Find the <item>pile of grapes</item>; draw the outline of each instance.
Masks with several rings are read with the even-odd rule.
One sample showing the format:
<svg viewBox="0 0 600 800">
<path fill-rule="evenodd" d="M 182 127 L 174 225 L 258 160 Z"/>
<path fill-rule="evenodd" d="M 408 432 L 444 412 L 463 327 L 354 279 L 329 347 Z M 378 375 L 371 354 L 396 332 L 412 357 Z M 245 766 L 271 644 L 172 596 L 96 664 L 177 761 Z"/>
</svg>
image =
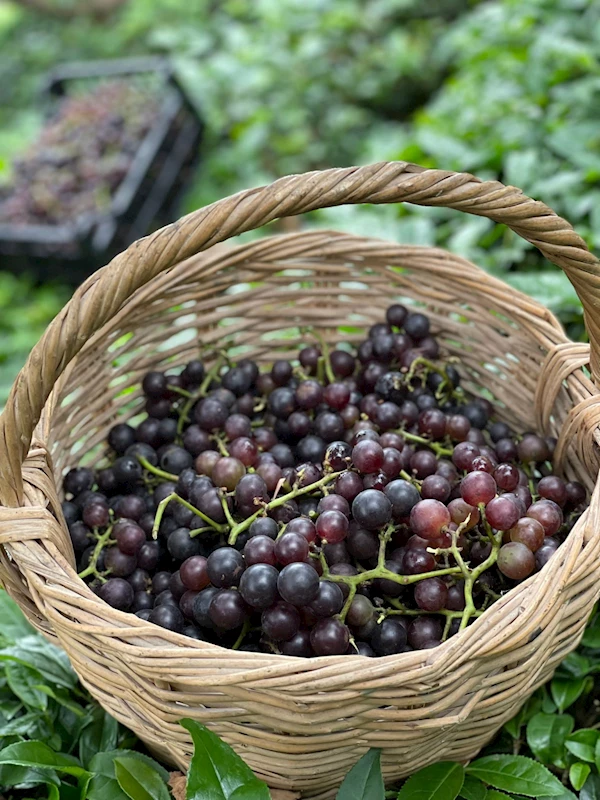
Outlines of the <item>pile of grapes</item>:
<svg viewBox="0 0 600 800">
<path fill-rule="evenodd" d="M 380 656 L 433 647 L 464 628 L 501 595 L 547 563 L 584 509 L 587 494 L 582 486 L 551 473 L 555 441 L 530 432 L 518 434 L 496 419 L 488 399 L 466 399 L 453 359 L 442 360 L 427 317 L 396 304 L 387 309 L 387 322 L 374 325 L 356 351 L 309 345 L 298 351 L 298 365 L 279 359 L 264 373 L 248 358 L 232 364 L 224 352 L 207 372 L 201 361 L 192 361 L 178 373 L 148 372 L 143 380 L 147 417 L 139 425 L 117 424 L 108 432 L 107 466 L 99 470 L 77 467 L 65 476 L 63 509 L 82 576 L 106 603 L 175 632 L 228 647 L 298 656 L 358 654 Z"/>
<path fill-rule="evenodd" d="M 48 225 L 72 222 L 82 215 L 102 212 L 109 208 L 112 196 L 125 177 L 142 140 L 154 122 L 158 112 L 158 94 L 146 87 L 124 81 L 100 83 L 95 89 L 85 94 L 73 94 L 62 101 L 53 120 L 45 127 L 29 151 L 15 163 L 11 182 L 0 193 L 0 223 L 22 225 Z"/>
</svg>

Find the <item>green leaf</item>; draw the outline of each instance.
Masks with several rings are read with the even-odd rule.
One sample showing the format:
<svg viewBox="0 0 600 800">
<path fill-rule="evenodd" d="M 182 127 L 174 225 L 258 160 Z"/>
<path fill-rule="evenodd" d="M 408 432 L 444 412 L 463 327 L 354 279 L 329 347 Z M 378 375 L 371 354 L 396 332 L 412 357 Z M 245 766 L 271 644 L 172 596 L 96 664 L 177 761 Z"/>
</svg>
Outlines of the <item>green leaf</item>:
<svg viewBox="0 0 600 800">
<path fill-rule="evenodd" d="M 590 623 L 588 623 L 581 642 L 583 646 L 596 649 L 600 647 L 600 614 L 596 614 Z"/>
<path fill-rule="evenodd" d="M 566 679 L 554 678 L 550 684 L 550 689 L 554 702 L 561 713 L 575 702 L 581 695 L 585 689 L 588 682 L 586 678 Z"/>
<path fill-rule="evenodd" d="M 462 765 L 452 762 L 440 762 L 420 770 L 410 777 L 403 786 L 398 796 L 398 800 L 455 800 L 459 795 L 463 786 L 465 774 Z"/>
<path fill-rule="evenodd" d="M 542 763 L 556 764 L 560 766 L 564 766 L 563 756 L 565 740 L 572 731 L 574 726 L 574 718 L 567 715 L 537 713 L 529 722 L 526 729 L 527 743 L 534 754 Z"/>
<path fill-rule="evenodd" d="M 8 684 L 13 692 L 27 707 L 43 711 L 47 708 L 48 700 L 47 694 L 38 688 L 42 681 L 42 677 L 38 671 L 32 667 L 20 662 L 12 662 L 7 664 L 6 669 L 6 675 Z"/>
<path fill-rule="evenodd" d="M 170 795 L 164 781 L 155 769 L 142 761 L 125 756 L 115 758 L 115 773 L 119 785 L 131 800 L 169 800 Z"/>
<path fill-rule="evenodd" d="M 187 792 L 187 800 L 232 800 L 234 793 L 242 787 L 250 787 L 255 795 L 248 795 L 249 800 L 270 800 L 270 794 L 266 785 L 256 777 L 252 771 L 232 749 L 215 734 L 202 725 L 191 719 L 183 719 L 180 724 L 191 733 L 194 745 L 194 752 L 188 773 Z M 237 800 L 242 800 L 238 793 Z"/>
<path fill-rule="evenodd" d="M 29 665 L 36 669 L 49 683 L 71 689 L 77 685 L 77 677 L 72 669 L 65 653 L 37 634 L 33 634 L 24 638 L 14 645 L 0 650 L 0 660 L 16 660 Z"/>
<path fill-rule="evenodd" d="M 581 790 L 579 797 L 579 800 L 600 800 L 600 776 L 594 774 L 590 774 Z"/>
<path fill-rule="evenodd" d="M 10 643 L 16 643 L 35 632 L 27 621 L 15 602 L 9 596 L 5 590 L 0 590 L 0 615 L 2 636 Z"/>
<path fill-rule="evenodd" d="M 581 762 L 578 762 L 570 766 L 569 773 L 569 780 L 576 791 L 581 790 L 591 772 L 590 766 Z"/>
<path fill-rule="evenodd" d="M 462 788 L 461 788 L 459 796 L 465 800 L 485 800 L 487 791 L 483 783 L 477 779 L 467 774 L 465 774 Z"/>
<path fill-rule="evenodd" d="M 71 756 L 53 751 L 45 742 L 31 740 L 33 741 L 18 742 L 8 746 L 0 751 L 0 764 L 9 764 L 18 766 L 31 767 L 37 769 L 48 767 L 57 771 L 72 775 L 76 777 L 82 777 L 88 774 L 79 764 L 78 760 Z"/>
<path fill-rule="evenodd" d="M 38 769 L 27 767 L 5 764 L 0 766 L 0 787 L 5 788 L 7 787 L 18 786 L 22 788 L 29 788 L 45 784 L 53 784 L 58 785 L 60 781 L 55 771 L 51 769 Z"/>
<path fill-rule="evenodd" d="M 512 800 L 512 796 L 496 790 L 491 788 L 485 795 L 485 800 Z"/>
<path fill-rule="evenodd" d="M 595 763 L 595 758 L 596 748 L 600 738 L 600 732 L 593 729 L 580 729 L 569 736 L 565 742 L 565 748 L 580 760 Z"/>
<path fill-rule="evenodd" d="M 346 776 L 336 796 L 336 800 L 384 800 L 385 791 L 380 763 L 380 749 L 370 749 L 350 770 Z"/>
<path fill-rule="evenodd" d="M 79 757 L 82 763 L 87 766 L 93 757 L 99 752 L 110 751 L 114 750 L 117 746 L 119 726 L 118 722 L 110 714 L 99 708 L 95 710 L 94 719 L 82 730 L 79 742 Z"/>
<path fill-rule="evenodd" d="M 139 761 L 152 767 L 157 772 L 164 782 L 168 781 L 169 774 L 164 768 L 152 759 L 138 752 L 125 749 L 99 753 L 90 760 L 89 770 L 93 773 L 86 796 L 86 800 L 126 800 L 130 800 L 129 796 L 121 789 L 116 777 L 115 762 L 116 758 L 128 757 Z"/>
<path fill-rule="evenodd" d="M 521 794 L 532 797 L 558 797 L 563 793 L 564 787 L 544 766 L 524 756 L 493 755 L 478 759 L 467 767 L 467 773 L 476 777 L 492 787 L 503 791 Z"/>
</svg>

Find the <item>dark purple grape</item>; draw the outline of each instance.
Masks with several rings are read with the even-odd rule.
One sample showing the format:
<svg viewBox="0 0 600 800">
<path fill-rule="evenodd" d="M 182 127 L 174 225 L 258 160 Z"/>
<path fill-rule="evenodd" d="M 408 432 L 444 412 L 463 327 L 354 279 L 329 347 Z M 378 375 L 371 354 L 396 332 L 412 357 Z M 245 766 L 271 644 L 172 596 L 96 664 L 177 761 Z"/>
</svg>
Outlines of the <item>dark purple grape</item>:
<svg viewBox="0 0 600 800">
<path fill-rule="evenodd" d="M 293 563 L 284 567 L 279 575 L 278 582 L 278 590 L 282 598 L 289 603 L 299 606 L 303 606 L 309 604 L 317 595 L 319 588 L 319 578 L 317 572 L 311 565 L 304 563 Z"/>
<path fill-rule="evenodd" d="M 384 493 L 373 489 L 369 489 L 362 492 L 355 497 L 352 504 L 352 514 L 356 522 L 363 527 L 369 530 L 376 530 L 382 528 L 390 521 L 392 514 L 392 503 Z"/>
<path fill-rule="evenodd" d="M 309 607 L 317 617 L 329 617 L 333 616 L 341 611 L 344 603 L 344 596 L 339 586 L 331 581 L 324 580 L 320 581 L 317 595 L 309 605 Z"/>
<path fill-rule="evenodd" d="M 280 646 L 280 650 L 283 655 L 289 656 L 302 657 L 306 658 L 314 655 L 310 642 L 310 630 L 301 627 L 296 634 L 292 638 L 287 641 L 281 642 Z"/>
<path fill-rule="evenodd" d="M 126 611 L 130 609 L 134 600 L 134 591 L 131 585 L 127 581 L 120 577 L 114 577 L 108 579 L 98 590 L 99 597 L 114 608 L 122 611 Z"/>
<path fill-rule="evenodd" d="M 183 632 L 184 622 L 184 617 L 180 610 L 175 606 L 168 604 L 163 604 L 153 609 L 148 617 L 148 621 L 160 626 L 168 630 L 179 633 Z"/>
<path fill-rule="evenodd" d="M 389 616 L 380 623 L 376 625 L 371 638 L 371 645 L 376 654 L 380 656 L 390 655 L 402 652 L 404 647 L 407 643 L 407 633 L 405 625 L 399 620 Z"/>
<path fill-rule="evenodd" d="M 167 541 L 167 548 L 172 557 L 178 561 L 183 561 L 200 553 L 201 545 L 199 539 L 191 536 L 191 531 L 185 527 L 179 527 L 169 534 Z"/>
<path fill-rule="evenodd" d="M 232 630 L 241 626 L 246 620 L 248 616 L 248 608 L 239 592 L 233 589 L 221 589 L 212 599 L 210 604 L 208 613 L 211 621 L 215 627 L 221 630 Z"/>
<path fill-rule="evenodd" d="M 278 596 L 277 587 L 277 583 L 279 575 L 278 571 L 275 567 L 265 563 L 257 563 L 248 567 L 243 574 L 240 581 L 239 592 L 246 603 L 254 609 L 263 610 L 269 607 L 274 603 Z"/>
<path fill-rule="evenodd" d="M 211 553 L 208 558 L 207 565 L 208 574 L 210 581 L 215 587 L 222 588 L 227 588 L 238 586 L 244 569 L 244 559 L 241 553 L 232 547 L 225 546 L 219 548 Z"/>
<path fill-rule="evenodd" d="M 116 545 L 106 550 L 105 561 L 105 568 L 110 571 L 112 576 L 124 578 L 132 574 L 138 564 L 136 556 L 123 553 Z"/>
<path fill-rule="evenodd" d="M 349 628 L 339 620 L 334 618 L 320 619 L 311 631 L 310 638 L 310 642 L 314 653 L 319 656 L 343 655 L 348 648 L 350 637 Z"/>
<path fill-rule="evenodd" d="M 261 627 L 266 636 L 276 642 L 289 641 L 297 634 L 300 628 L 300 616 L 298 610 L 292 605 L 286 602 L 279 601 L 269 608 L 264 610 L 261 617 Z"/>
</svg>

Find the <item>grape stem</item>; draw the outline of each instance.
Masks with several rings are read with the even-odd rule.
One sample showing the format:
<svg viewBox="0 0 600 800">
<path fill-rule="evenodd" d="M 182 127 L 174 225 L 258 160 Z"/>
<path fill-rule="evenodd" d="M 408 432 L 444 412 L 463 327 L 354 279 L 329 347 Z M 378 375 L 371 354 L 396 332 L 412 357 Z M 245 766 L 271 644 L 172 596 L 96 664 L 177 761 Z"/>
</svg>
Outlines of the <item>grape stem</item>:
<svg viewBox="0 0 600 800">
<path fill-rule="evenodd" d="M 408 441 L 424 445 L 430 448 L 440 457 L 446 456 L 451 457 L 453 453 L 453 450 L 445 447 L 439 443 L 418 435 L 409 432 L 401 428 L 394 431 Z"/>
<path fill-rule="evenodd" d="M 317 367 L 318 371 L 318 378 L 322 384 L 323 383 L 322 376 L 323 369 L 328 383 L 336 383 L 336 378 L 331 366 L 329 346 L 319 331 L 312 329 L 309 331 L 320 344 L 322 354 L 319 358 Z"/>
<path fill-rule="evenodd" d="M 310 493 L 319 489 L 336 479 L 342 472 L 333 472 L 327 474 L 322 478 L 315 482 L 304 487 L 295 487 L 290 492 L 285 495 L 280 496 L 261 506 L 259 510 L 249 517 L 236 525 L 231 530 L 228 539 L 229 545 L 234 545 L 239 535 L 250 527 L 255 520 L 287 502 L 299 496 Z"/>
<path fill-rule="evenodd" d="M 227 502 L 227 497 L 221 497 L 221 501 L 222 507 L 228 524 L 232 529 L 237 524 L 233 518 L 230 511 L 229 506 Z"/>
<path fill-rule="evenodd" d="M 476 614 L 476 608 L 473 599 L 473 587 L 474 583 L 481 574 L 496 563 L 502 542 L 503 534 L 501 530 L 495 535 L 485 516 L 485 508 L 483 504 L 479 504 L 480 514 L 485 526 L 488 537 L 492 545 L 491 553 L 486 560 L 472 570 L 467 569 L 468 577 L 465 577 L 465 583 L 464 592 L 466 605 L 463 614 L 459 630 L 463 630 L 468 624 L 470 618 Z M 458 531 L 453 534 L 453 545 L 455 548 L 455 535 Z"/>
<path fill-rule="evenodd" d="M 238 650 L 242 644 L 245 637 L 250 629 L 250 621 L 246 620 L 243 625 L 242 629 L 237 639 L 233 645 L 231 649 Z"/>
<path fill-rule="evenodd" d="M 417 479 L 409 474 L 404 470 L 400 470 L 399 477 L 412 484 L 418 489 L 420 489 L 422 482 Z"/>
<path fill-rule="evenodd" d="M 229 458 L 230 454 L 225 444 L 220 437 L 216 436 L 214 438 L 218 449 L 221 455 Z"/>
<path fill-rule="evenodd" d="M 188 399 L 193 397 L 192 393 L 182 388 L 173 385 L 167 384 L 167 390 L 171 392 L 179 395 Z"/>
<path fill-rule="evenodd" d="M 156 476 L 175 483 L 178 481 L 178 476 L 174 474 L 164 471 L 159 468 L 152 465 L 144 456 L 138 455 L 138 460 L 145 470 Z"/>
<path fill-rule="evenodd" d="M 111 524 L 103 534 L 99 536 L 88 566 L 77 575 L 83 579 L 91 575 L 93 575 L 101 580 L 104 580 L 103 576 L 97 571 L 97 562 L 101 552 L 107 543 L 112 533 L 113 526 Z"/>
<path fill-rule="evenodd" d="M 228 526 L 217 523 L 205 514 L 174 492 L 163 499 L 158 505 L 152 532 L 153 539 L 157 539 L 159 527 L 166 508 L 171 501 L 177 501 L 198 516 L 212 528 L 219 533 L 225 533 Z M 198 529 L 190 532 L 191 538 L 199 533 L 204 529 Z"/>
</svg>

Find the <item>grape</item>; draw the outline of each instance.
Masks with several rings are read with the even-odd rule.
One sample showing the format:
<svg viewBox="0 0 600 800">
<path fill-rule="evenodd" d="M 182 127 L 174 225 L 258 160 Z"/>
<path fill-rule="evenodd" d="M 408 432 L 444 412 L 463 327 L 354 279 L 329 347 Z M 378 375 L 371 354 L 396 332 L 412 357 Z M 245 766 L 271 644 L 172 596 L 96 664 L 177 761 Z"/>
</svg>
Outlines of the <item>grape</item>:
<svg viewBox="0 0 600 800">
<path fill-rule="evenodd" d="M 408 315 L 408 311 L 406 307 L 400 304 L 393 304 L 386 310 L 386 319 L 389 325 L 399 328 L 402 328 Z"/>
<path fill-rule="evenodd" d="M 544 528 L 540 522 L 534 518 L 522 517 L 516 523 L 510 530 L 510 540 L 514 542 L 519 542 L 523 544 L 534 553 L 544 544 L 545 534 Z"/>
<path fill-rule="evenodd" d="M 316 596 L 309 605 L 309 607 L 317 617 L 329 617 L 333 616 L 341 611 L 344 603 L 344 596 L 339 586 L 331 581 L 324 580 L 319 582 L 318 592 Z"/>
<path fill-rule="evenodd" d="M 502 574 L 511 579 L 519 581 L 527 577 L 534 571 L 536 563 L 534 555 L 529 548 L 520 542 L 511 541 L 500 548 L 498 555 L 497 565 Z"/>
<path fill-rule="evenodd" d="M 274 554 L 278 563 L 284 566 L 296 562 L 301 562 L 305 561 L 309 554 L 309 544 L 306 538 L 299 533 L 289 532 L 286 531 L 275 543 L 274 548 Z"/>
<path fill-rule="evenodd" d="M 367 440 L 361 440 L 353 447 L 351 455 L 352 461 L 356 469 L 365 474 L 376 472 L 380 470 L 383 465 L 384 459 L 384 454 L 383 449 L 379 443 Z"/>
<path fill-rule="evenodd" d="M 403 556 L 401 574 L 409 575 L 420 574 L 433 571 L 435 569 L 436 563 L 434 556 L 423 549 L 416 549 L 412 548 L 406 550 Z"/>
<path fill-rule="evenodd" d="M 486 472 L 478 471 L 468 473 L 463 479 L 460 484 L 460 490 L 462 498 L 469 504 L 477 507 L 480 503 L 487 504 L 496 496 L 497 486 L 493 477 Z"/>
<path fill-rule="evenodd" d="M 134 601 L 134 591 L 131 585 L 125 579 L 118 577 L 114 577 L 107 580 L 100 588 L 98 592 L 99 596 L 107 603 L 114 608 L 119 610 L 126 611 L 131 607 Z"/>
<path fill-rule="evenodd" d="M 345 498 L 350 503 L 363 491 L 363 483 L 360 477 L 354 472 L 347 471 L 341 473 L 336 480 L 335 485 L 335 492 Z"/>
<path fill-rule="evenodd" d="M 566 484 L 567 499 L 567 503 L 571 508 L 576 508 L 585 502 L 587 494 L 583 485 L 575 481 L 571 481 Z"/>
<path fill-rule="evenodd" d="M 152 591 L 155 595 L 159 595 L 163 591 L 167 590 L 169 586 L 170 581 L 171 573 L 166 571 L 161 571 L 154 574 L 152 581 Z"/>
<path fill-rule="evenodd" d="M 433 440 L 438 440 L 443 438 L 446 432 L 446 417 L 444 413 L 438 409 L 434 408 L 420 412 L 418 422 L 418 430 L 421 435 L 430 436 Z"/>
<path fill-rule="evenodd" d="M 148 617 L 148 621 L 172 631 L 179 633 L 183 631 L 184 623 L 184 617 L 180 610 L 175 606 L 164 604 L 153 609 Z"/>
<path fill-rule="evenodd" d="M 352 514 L 357 523 L 368 530 L 376 530 L 382 528 L 390 521 L 392 514 L 392 504 L 386 495 L 382 492 L 372 489 L 368 489 L 359 493 L 354 499 L 352 503 Z"/>
<path fill-rule="evenodd" d="M 272 539 L 276 539 L 279 531 L 279 527 L 276 521 L 269 517 L 260 517 L 254 520 L 250 526 L 249 531 L 251 537 L 260 536 L 267 536 Z"/>
<path fill-rule="evenodd" d="M 563 515 L 559 506 L 551 500 L 542 499 L 529 506 L 526 513 L 527 516 L 537 520 L 543 526 L 546 536 L 554 536 L 563 524 Z"/>
<path fill-rule="evenodd" d="M 206 587 L 210 581 L 207 568 L 207 559 L 201 555 L 195 555 L 185 560 L 181 565 L 179 571 L 184 586 L 189 590 L 200 591 Z"/>
<path fill-rule="evenodd" d="M 485 511 L 486 519 L 494 529 L 506 531 L 513 527 L 517 522 L 520 515 L 518 505 L 508 496 L 504 495 L 493 498 L 487 505 Z"/>
<path fill-rule="evenodd" d="M 376 626 L 371 638 L 371 645 L 376 654 L 380 656 L 390 655 L 402 652 L 407 642 L 407 632 L 404 624 L 400 621 L 392 617 L 388 617 Z"/>
<path fill-rule="evenodd" d="M 401 519 L 409 516 L 412 509 L 421 499 L 419 492 L 410 482 L 400 479 L 398 479 L 387 484 L 384 490 L 385 494 L 392 504 L 392 514 L 395 519 Z"/>
<path fill-rule="evenodd" d="M 196 538 L 191 536 L 191 531 L 185 527 L 179 527 L 169 534 L 167 541 L 167 548 L 172 557 L 179 561 L 183 561 L 191 557 L 199 554 L 201 546 L 200 541 Z"/>
<path fill-rule="evenodd" d="M 437 612 L 444 608 L 447 600 L 448 590 L 447 585 L 439 578 L 432 577 L 424 579 L 415 585 L 414 592 L 414 598 L 418 607 L 426 611 L 433 612 Z"/>
<path fill-rule="evenodd" d="M 123 455 L 128 448 L 136 443 L 136 431 L 129 425 L 124 423 L 120 423 L 110 428 L 108 435 L 108 445 L 119 455 Z"/>
<path fill-rule="evenodd" d="M 462 525 L 465 531 L 470 530 L 476 526 L 480 520 L 480 513 L 478 509 L 468 504 L 461 498 L 456 498 L 448 504 L 448 510 L 450 513 L 452 522 L 457 525 Z"/>
<path fill-rule="evenodd" d="M 139 590 L 134 593 L 132 605 L 124 610 L 130 610 L 136 612 L 146 609 L 148 610 L 153 608 L 154 604 L 154 599 L 148 591 L 144 590 Z"/>
<path fill-rule="evenodd" d="M 337 619 L 331 618 L 320 620 L 311 631 L 310 636 L 310 642 L 313 650 L 317 656 L 322 656 L 341 655 L 345 653 L 348 647 L 350 636 L 347 626 Z"/>
<path fill-rule="evenodd" d="M 360 641 L 357 641 L 354 643 L 355 651 L 348 654 L 354 655 L 358 655 L 368 657 L 374 657 L 375 655 L 374 651 L 368 643 Z"/>
<path fill-rule="evenodd" d="M 310 630 L 302 628 L 288 641 L 281 642 L 280 647 L 281 653 L 286 656 L 309 657 L 314 654 L 310 642 Z"/>
<path fill-rule="evenodd" d="M 463 611 L 466 605 L 464 593 L 464 585 L 460 584 L 448 586 L 446 605 L 445 605 L 446 609 L 453 611 Z"/>
<path fill-rule="evenodd" d="M 349 527 L 348 519 L 342 512 L 334 510 L 325 511 L 319 515 L 316 521 L 316 533 L 322 539 L 330 543 L 334 543 L 339 542 L 346 538 Z"/>
<path fill-rule="evenodd" d="M 434 539 L 440 536 L 443 530 L 451 521 L 450 513 L 447 507 L 438 500 L 428 499 L 419 501 L 412 509 L 410 515 L 410 525 L 412 530 L 419 536 L 425 539 Z"/>
<path fill-rule="evenodd" d="M 289 603 L 280 601 L 262 612 L 261 621 L 261 627 L 266 636 L 277 642 L 288 641 L 295 637 L 300 628 L 300 617 L 297 609 Z"/>
<path fill-rule="evenodd" d="M 333 443 L 329 444 L 325 452 L 324 463 L 330 466 L 333 470 L 338 471 L 346 469 L 351 461 L 352 448 L 346 442 L 340 441 L 334 441 Z"/>
<path fill-rule="evenodd" d="M 354 628 L 358 628 L 364 626 L 372 619 L 375 612 L 374 606 L 366 596 L 360 594 L 356 594 L 351 603 L 346 618 L 347 624 Z"/>
<path fill-rule="evenodd" d="M 452 456 L 452 461 L 457 468 L 461 470 L 468 470 L 473 462 L 474 458 L 480 454 L 479 447 L 476 445 L 469 441 L 459 442 L 454 449 Z"/>
<path fill-rule="evenodd" d="M 245 466 L 241 461 L 236 458 L 230 457 L 224 457 L 215 463 L 212 473 L 212 479 L 215 485 L 223 488 L 228 491 L 233 491 L 241 480 L 246 474 Z"/>
<path fill-rule="evenodd" d="M 421 486 L 421 495 L 423 499 L 434 499 L 444 503 L 449 498 L 452 488 L 448 480 L 437 474 L 426 476 Z"/>
<path fill-rule="evenodd" d="M 207 568 L 208 576 L 212 585 L 219 588 L 228 588 L 239 585 L 240 580 L 244 569 L 244 559 L 241 553 L 231 547 L 224 546 L 217 549 L 208 556 L 207 563 Z"/>
<path fill-rule="evenodd" d="M 520 460 L 526 462 L 542 462 L 547 460 L 550 456 L 547 444 L 544 439 L 534 434 L 526 434 L 517 446 L 517 452 Z"/>
<path fill-rule="evenodd" d="M 359 561 L 363 561 L 372 558 L 377 555 L 379 548 L 379 539 L 376 534 L 361 527 L 352 521 L 349 526 L 348 534 L 345 541 L 348 552 Z"/>
<path fill-rule="evenodd" d="M 158 542 L 154 541 L 146 541 L 140 548 L 137 554 L 137 563 L 140 568 L 151 571 L 155 569 L 158 565 L 160 557 L 160 546 Z"/>
<path fill-rule="evenodd" d="M 278 582 L 278 590 L 282 598 L 289 603 L 294 605 L 303 606 L 310 603 L 317 596 L 319 589 L 319 578 L 316 571 L 311 565 L 304 563 L 293 563 L 284 567 L 279 575 Z"/>
<path fill-rule="evenodd" d="M 435 473 L 437 468 L 437 460 L 435 456 L 432 452 L 425 450 L 419 450 L 412 455 L 410 459 L 410 469 L 418 479 L 423 479 Z"/>
<path fill-rule="evenodd" d="M 117 546 L 113 546 L 106 551 L 105 562 L 105 568 L 110 571 L 111 575 L 122 578 L 130 576 L 137 566 L 137 559 L 135 555 L 129 555 L 122 552 Z"/>
<path fill-rule="evenodd" d="M 403 585 L 389 578 L 378 578 L 375 582 L 374 589 L 380 594 L 387 597 L 397 598 L 401 596 L 404 590 Z M 390 572 L 398 575 L 402 574 L 402 564 L 389 559 L 384 562 L 385 568 Z"/>
<path fill-rule="evenodd" d="M 273 604 L 277 598 L 277 584 L 279 573 L 275 567 L 264 563 L 258 563 L 248 567 L 243 574 L 240 581 L 239 592 L 246 603 L 254 609 L 263 610 L 267 608 Z"/>
<path fill-rule="evenodd" d="M 552 501 L 562 508 L 567 503 L 567 486 L 563 480 L 557 476 L 553 475 L 549 475 L 541 479 L 538 484 L 537 490 L 540 497 Z"/>
<path fill-rule="evenodd" d="M 519 483 L 519 474 L 518 470 L 513 464 L 501 463 L 495 469 L 493 473 L 494 478 L 498 487 L 505 491 L 511 492 L 515 490 Z"/>
<path fill-rule="evenodd" d="M 180 571 L 176 570 L 172 575 L 169 584 L 169 588 L 176 600 L 180 600 L 187 590 L 187 588 L 183 582 L 181 578 Z"/>
<path fill-rule="evenodd" d="M 266 484 L 259 474 L 247 474 L 239 480 L 235 488 L 235 500 L 238 505 L 256 508 L 257 504 L 264 502 L 268 502 L 269 497 Z"/>
<path fill-rule="evenodd" d="M 277 562 L 275 554 L 275 541 L 269 537 L 264 535 L 257 535 L 249 539 L 244 546 L 244 559 L 247 566 L 255 564 L 268 564 L 274 566 Z"/>
<path fill-rule="evenodd" d="M 536 551 L 535 556 L 536 567 L 541 570 L 559 547 L 559 542 L 555 539 L 551 537 L 546 537 L 540 548 Z"/>
<path fill-rule="evenodd" d="M 206 628 L 212 628 L 213 624 L 209 615 L 209 609 L 213 599 L 220 590 L 212 586 L 210 586 L 198 593 L 194 601 L 193 610 L 193 617 L 195 622 L 201 627 Z"/>
<path fill-rule="evenodd" d="M 143 530 L 138 525 L 131 521 L 119 520 L 113 527 L 113 535 L 121 552 L 133 556 L 137 554 L 142 546 L 146 541 L 146 536 Z"/>
<path fill-rule="evenodd" d="M 222 630 L 232 630 L 241 626 L 247 618 L 248 614 L 248 609 L 240 593 L 233 589 L 222 589 L 215 594 L 211 601 L 208 611 L 210 619 L 214 626 Z"/>
<path fill-rule="evenodd" d="M 442 626 L 440 621 L 433 617 L 422 616 L 414 619 L 408 624 L 407 636 L 408 644 L 415 649 L 426 649 L 429 642 L 433 640 L 440 640 L 442 637 Z"/>
</svg>

